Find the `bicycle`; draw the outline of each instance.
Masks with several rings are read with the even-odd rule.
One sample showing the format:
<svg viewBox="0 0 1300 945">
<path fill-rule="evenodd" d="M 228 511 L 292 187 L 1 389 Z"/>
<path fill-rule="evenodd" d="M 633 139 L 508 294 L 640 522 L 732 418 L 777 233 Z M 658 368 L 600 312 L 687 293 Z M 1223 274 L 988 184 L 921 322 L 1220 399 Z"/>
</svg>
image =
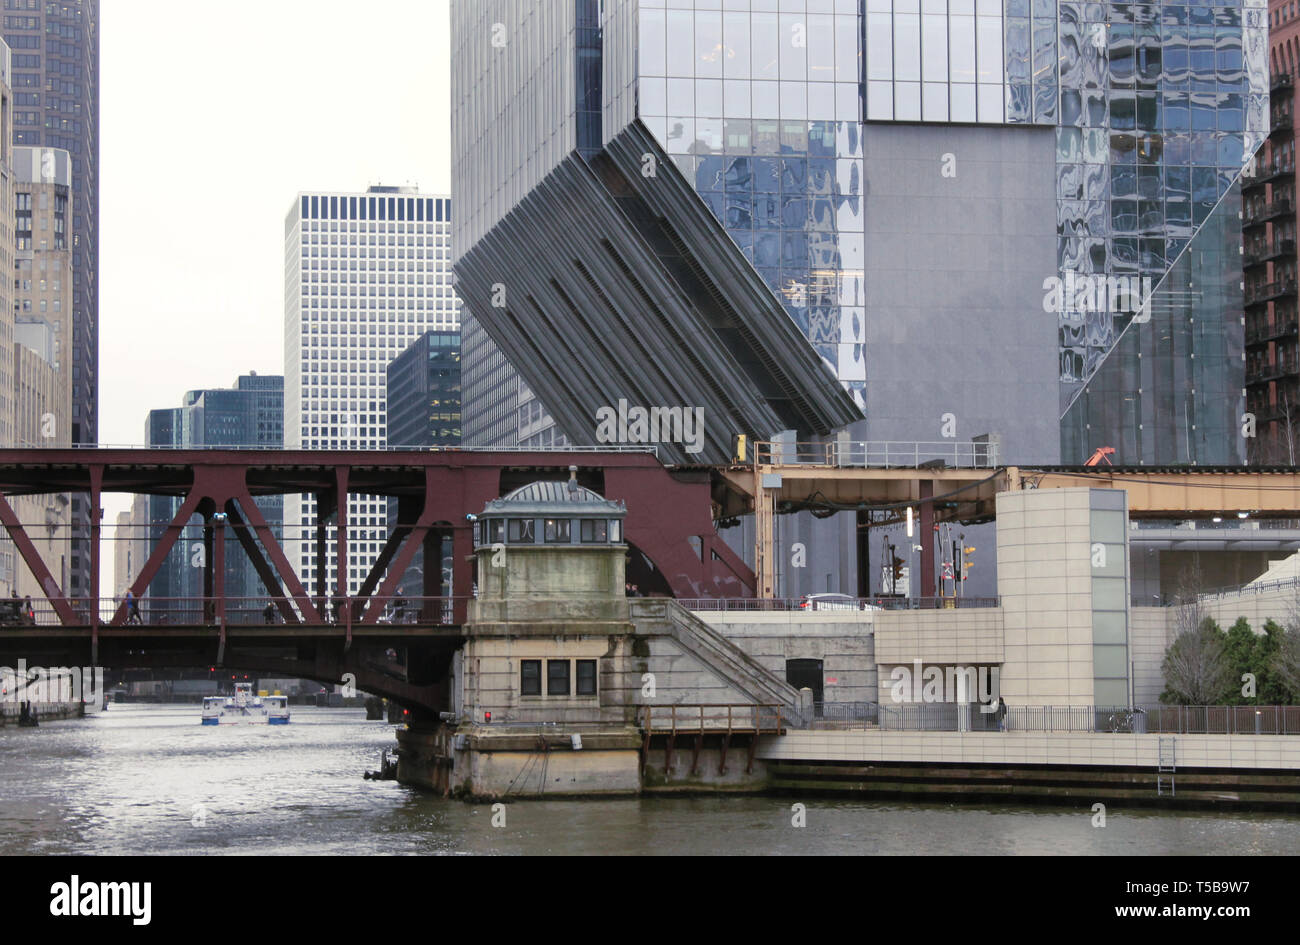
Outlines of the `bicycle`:
<svg viewBox="0 0 1300 945">
<path fill-rule="evenodd" d="M 1112 733 L 1133 733 L 1136 714 L 1133 710 L 1125 709 L 1112 714 L 1109 718 L 1107 724 L 1107 730 Z"/>
</svg>

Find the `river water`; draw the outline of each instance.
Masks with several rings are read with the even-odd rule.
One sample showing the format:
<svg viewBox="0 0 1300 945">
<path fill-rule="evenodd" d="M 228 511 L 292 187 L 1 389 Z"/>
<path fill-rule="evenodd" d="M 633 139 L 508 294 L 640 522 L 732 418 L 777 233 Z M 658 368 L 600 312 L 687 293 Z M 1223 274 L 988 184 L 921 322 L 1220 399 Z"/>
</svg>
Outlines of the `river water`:
<svg viewBox="0 0 1300 945">
<path fill-rule="evenodd" d="M 48 723 L 37 729 L 0 728 L 0 854 L 713 854 L 1290 854 L 1300 848 L 1300 816 L 1252 813 L 1186 813 L 1111 808 L 1101 829 L 1087 809 L 870 802 L 804 797 L 806 827 L 793 827 L 792 797 L 659 798 L 585 801 L 527 800 L 504 806 L 505 825 L 494 827 L 492 806 L 448 800 L 389 782 L 365 781 L 362 772 L 377 767 L 380 749 L 395 745 L 392 725 L 364 720 L 364 710 L 294 707 L 290 726 L 200 726 L 198 706 L 117 705 L 88 719 Z"/>
</svg>

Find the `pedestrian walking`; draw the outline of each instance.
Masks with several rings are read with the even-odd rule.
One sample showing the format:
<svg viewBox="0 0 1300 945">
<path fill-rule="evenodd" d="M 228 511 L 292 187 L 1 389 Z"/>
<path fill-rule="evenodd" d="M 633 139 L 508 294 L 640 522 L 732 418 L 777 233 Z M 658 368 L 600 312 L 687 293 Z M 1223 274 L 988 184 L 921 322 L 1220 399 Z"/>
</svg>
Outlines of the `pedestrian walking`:
<svg viewBox="0 0 1300 945">
<path fill-rule="evenodd" d="M 138 608 L 138 602 L 129 588 L 125 596 L 125 601 L 127 612 L 127 624 L 142 624 L 142 620 Z"/>
</svg>

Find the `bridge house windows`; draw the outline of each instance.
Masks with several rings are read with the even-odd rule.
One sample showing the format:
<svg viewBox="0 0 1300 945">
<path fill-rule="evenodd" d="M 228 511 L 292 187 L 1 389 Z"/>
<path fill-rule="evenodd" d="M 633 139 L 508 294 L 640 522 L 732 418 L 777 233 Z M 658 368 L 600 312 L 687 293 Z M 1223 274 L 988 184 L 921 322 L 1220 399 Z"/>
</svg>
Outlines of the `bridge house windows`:
<svg viewBox="0 0 1300 945">
<path fill-rule="evenodd" d="M 490 545 L 500 542 L 512 544 L 619 544 L 622 540 L 622 520 L 590 517 L 576 519 L 577 529 L 574 528 L 575 519 L 558 517 L 516 518 L 485 518 L 478 523 L 477 537 L 480 545 Z"/>
<path fill-rule="evenodd" d="M 593 697 L 598 694 L 597 673 L 597 659 L 551 659 L 520 659 L 520 695 L 526 697 Z M 545 664 L 545 678 L 543 681 L 543 664 Z"/>
</svg>

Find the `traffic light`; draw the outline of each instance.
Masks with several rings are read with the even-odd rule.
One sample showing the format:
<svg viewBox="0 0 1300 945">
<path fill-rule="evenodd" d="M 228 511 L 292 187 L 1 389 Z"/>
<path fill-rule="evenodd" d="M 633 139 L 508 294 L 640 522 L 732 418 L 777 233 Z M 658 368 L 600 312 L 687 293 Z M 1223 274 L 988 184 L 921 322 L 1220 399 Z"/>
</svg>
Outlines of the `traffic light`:
<svg viewBox="0 0 1300 945">
<path fill-rule="evenodd" d="M 970 555 L 974 553 L 976 549 L 974 546 L 963 547 L 963 562 L 962 571 L 960 579 L 963 581 L 967 579 L 966 571 L 973 567 L 973 564 L 968 560 Z"/>
<path fill-rule="evenodd" d="M 897 582 L 903 578 L 904 559 L 896 555 L 892 555 L 892 572 L 894 581 Z"/>
</svg>

